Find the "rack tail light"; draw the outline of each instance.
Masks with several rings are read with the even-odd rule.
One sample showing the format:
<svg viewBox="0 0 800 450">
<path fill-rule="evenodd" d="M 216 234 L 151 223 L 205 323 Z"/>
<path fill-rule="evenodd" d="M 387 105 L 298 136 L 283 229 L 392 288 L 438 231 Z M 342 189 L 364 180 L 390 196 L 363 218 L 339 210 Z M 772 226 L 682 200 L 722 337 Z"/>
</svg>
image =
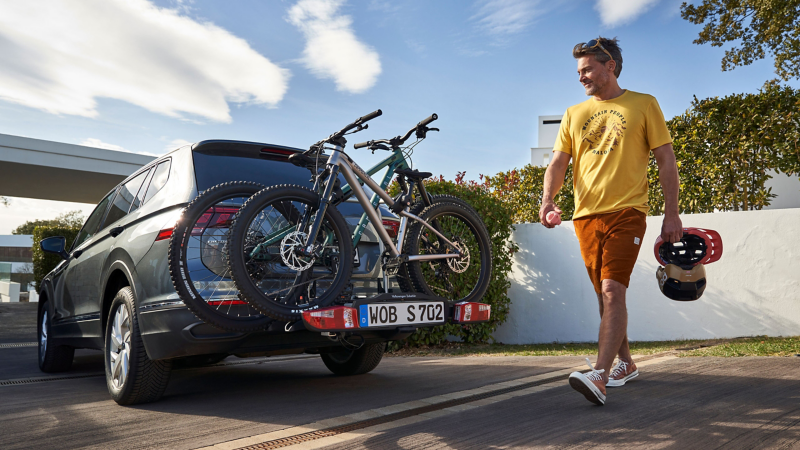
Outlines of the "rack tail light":
<svg viewBox="0 0 800 450">
<path fill-rule="evenodd" d="M 454 322 L 459 323 L 474 323 L 485 322 L 490 319 L 491 311 L 491 306 L 487 304 L 475 302 L 460 302 L 455 305 Z"/>
<path fill-rule="evenodd" d="M 334 306 L 314 310 L 304 311 L 302 315 L 303 320 L 307 328 L 316 331 L 341 330 L 358 328 L 358 318 L 357 309 L 344 306 Z"/>
</svg>

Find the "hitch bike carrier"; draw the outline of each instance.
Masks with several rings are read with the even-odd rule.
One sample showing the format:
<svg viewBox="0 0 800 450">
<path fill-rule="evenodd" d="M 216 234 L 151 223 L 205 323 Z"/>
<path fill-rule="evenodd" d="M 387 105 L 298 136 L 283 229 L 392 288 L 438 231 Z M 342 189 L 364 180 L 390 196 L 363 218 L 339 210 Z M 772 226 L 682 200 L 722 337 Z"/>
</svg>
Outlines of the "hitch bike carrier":
<svg viewBox="0 0 800 450">
<path fill-rule="evenodd" d="M 441 297 L 415 293 L 385 293 L 373 297 L 356 299 L 346 304 L 304 311 L 301 316 L 307 330 L 322 332 L 347 332 L 356 334 L 360 330 L 368 331 L 392 329 L 402 327 L 412 327 L 416 328 L 431 327 L 451 323 L 466 324 L 487 322 L 490 318 L 491 308 L 489 304 L 474 302 L 463 302 L 455 303 Z"/>
</svg>

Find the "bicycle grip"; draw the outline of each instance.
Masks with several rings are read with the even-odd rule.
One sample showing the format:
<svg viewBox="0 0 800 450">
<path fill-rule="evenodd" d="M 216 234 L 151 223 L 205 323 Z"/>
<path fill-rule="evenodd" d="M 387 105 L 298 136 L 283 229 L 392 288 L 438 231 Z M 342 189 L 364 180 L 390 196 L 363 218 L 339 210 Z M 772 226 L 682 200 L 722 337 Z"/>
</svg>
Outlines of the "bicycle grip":
<svg viewBox="0 0 800 450">
<path fill-rule="evenodd" d="M 371 146 L 372 141 L 365 141 L 367 142 L 358 143 L 354 145 L 354 149 L 360 149 L 358 148 L 368 147 L 370 144 Z"/>
<path fill-rule="evenodd" d="M 382 115 L 382 111 L 379 109 L 362 117 L 358 119 L 357 123 L 360 124 L 371 120 Z"/>
<path fill-rule="evenodd" d="M 423 127 L 438 119 L 438 115 L 434 113 L 432 115 L 420 122 L 418 124 L 419 127 Z"/>
</svg>

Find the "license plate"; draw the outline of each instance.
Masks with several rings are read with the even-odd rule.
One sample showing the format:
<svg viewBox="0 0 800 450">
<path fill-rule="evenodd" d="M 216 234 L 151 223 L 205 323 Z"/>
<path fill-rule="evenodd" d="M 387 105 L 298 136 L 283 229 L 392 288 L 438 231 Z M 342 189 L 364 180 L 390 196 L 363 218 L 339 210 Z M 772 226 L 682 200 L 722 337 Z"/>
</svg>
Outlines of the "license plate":
<svg viewBox="0 0 800 450">
<path fill-rule="evenodd" d="M 379 303 L 360 305 L 359 310 L 359 317 L 360 327 L 428 324 L 433 323 L 441 323 L 445 321 L 444 314 L 444 306 L 443 302 L 405 302 L 403 303 Z"/>
</svg>

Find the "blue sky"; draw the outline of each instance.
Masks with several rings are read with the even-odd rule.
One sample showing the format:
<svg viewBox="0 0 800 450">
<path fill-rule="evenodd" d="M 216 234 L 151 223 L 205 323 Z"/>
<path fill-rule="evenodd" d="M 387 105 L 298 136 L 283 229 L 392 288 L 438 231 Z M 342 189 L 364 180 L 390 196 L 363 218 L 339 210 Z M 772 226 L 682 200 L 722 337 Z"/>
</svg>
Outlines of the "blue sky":
<svg viewBox="0 0 800 450">
<path fill-rule="evenodd" d="M 719 69 L 724 49 L 692 44 L 700 28 L 680 18 L 678 0 L 597 0 L 575 1 L 498 0 L 389 0 L 150 1 L 75 0 L 31 5 L 7 2 L 0 3 L 0 47 L 5 55 L 23 55 L 0 66 L 0 133 L 159 155 L 182 143 L 214 138 L 246 140 L 305 147 L 360 116 L 379 108 L 385 113 L 350 142 L 395 136 L 435 111 L 442 133 L 434 134 L 414 152 L 414 167 L 450 177 L 466 169 L 468 179 L 521 167 L 529 162 L 529 148 L 537 146 L 536 120 L 539 115 L 562 114 L 567 107 L 586 99 L 577 77 L 571 47 L 600 35 L 619 38 L 625 59 L 620 86 L 657 96 L 667 119 L 688 109 L 691 99 L 755 91 L 774 75 L 771 58 L 727 73 Z M 0 209 L 0 234 L 6 234 L 17 224 L 31 218 L 48 218 L 69 209 L 91 210 L 88 206 L 12 198 L 11 207 Z M 351 153 L 364 168 L 382 157 L 353 149 Z"/>
</svg>

